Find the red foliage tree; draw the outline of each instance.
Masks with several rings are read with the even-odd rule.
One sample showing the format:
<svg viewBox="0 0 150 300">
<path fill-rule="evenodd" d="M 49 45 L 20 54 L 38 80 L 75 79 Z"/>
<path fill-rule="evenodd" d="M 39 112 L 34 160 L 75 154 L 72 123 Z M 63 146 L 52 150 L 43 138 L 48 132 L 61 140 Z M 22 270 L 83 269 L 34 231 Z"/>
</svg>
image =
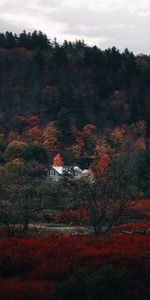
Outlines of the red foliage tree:
<svg viewBox="0 0 150 300">
<path fill-rule="evenodd" d="M 60 154 L 57 154 L 54 158 L 53 162 L 53 166 L 63 166 L 64 164 L 62 158 Z"/>
<path fill-rule="evenodd" d="M 95 161 L 94 167 L 93 169 L 94 173 L 94 177 L 99 180 L 99 179 L 103 180 L 107 178 L 107 174 L 109 169 L 110 163 L 111 165 L 111 160 L 110 156 L 106 153 L 102 155 L 100 159 Z"/>
<path fill-rule="evenodd" d="M 42 130 L 38 127 L 40 126 L 35 126 L 31 128 L 27 131 L 27 136 L 29 140 L 30 143 L 34 144 L 38 143 L 42 143 Z"/>
<path fill-rule="evenodd" d="M 32 116 L 28 118 L 29 126 L 31 128 L 35 127 L 39 127 L 40 125 L 40 120 L 38 116 Z"/>
</svg>

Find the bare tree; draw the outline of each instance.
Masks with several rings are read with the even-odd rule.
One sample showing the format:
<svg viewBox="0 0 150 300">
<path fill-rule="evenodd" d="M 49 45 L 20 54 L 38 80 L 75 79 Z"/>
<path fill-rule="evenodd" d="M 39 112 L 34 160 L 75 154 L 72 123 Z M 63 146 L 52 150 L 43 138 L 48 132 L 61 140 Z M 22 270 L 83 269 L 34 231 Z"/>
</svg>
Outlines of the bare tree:
<svg viewBox="0 0 150 300">
<path fill-rule="evenodd" d="M 111 166 L 108 173 L 106 178 L 90 181 L 92 180 L 83 179 L 79 180 L 76 184 L 77 184 L 75 192 L 75 200 L 79 208 L 84 208 L 88 211 L 90 225 L 93 226 L 94 232 L 97 234 L 103 234 L 111 230 L 113 226 L 121 224 L 126 216 L 129 201 L 137 195 L 137 189 L 134 183 L 134 179 L 128 167 L 124 161 L 117 159 Z"/>
</svg>

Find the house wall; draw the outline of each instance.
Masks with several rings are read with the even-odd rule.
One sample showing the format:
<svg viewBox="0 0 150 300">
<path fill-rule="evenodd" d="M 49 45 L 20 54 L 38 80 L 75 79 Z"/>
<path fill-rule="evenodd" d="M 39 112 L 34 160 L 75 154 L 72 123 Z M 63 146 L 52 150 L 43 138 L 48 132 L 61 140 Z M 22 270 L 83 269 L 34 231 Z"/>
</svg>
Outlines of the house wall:
<svg viewBox="0 0 150 300">
<path fill-rule="evenodd" d="M 51 169 L 47 171 L 47 178 L 51 180 L 56 182 L 60 179 L 60 175 L 53 169 L 51 167 Z"/>
</svg>

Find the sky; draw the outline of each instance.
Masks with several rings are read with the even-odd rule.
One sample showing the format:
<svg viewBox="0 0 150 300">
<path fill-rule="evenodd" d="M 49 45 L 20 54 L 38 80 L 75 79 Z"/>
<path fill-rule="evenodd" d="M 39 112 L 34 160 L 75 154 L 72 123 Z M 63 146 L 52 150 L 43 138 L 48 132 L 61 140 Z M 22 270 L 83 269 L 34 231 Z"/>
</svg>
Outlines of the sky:
<svg viewBox="0 0 150 300">
<path fill-rule="evenodd" d="M 146 54 L 150 54 L 150 40 L 149 36 L 150 20 L 150 0 L 27 0 L 0 0 L 0 32 L 11 31 L 18 34 L 24 30 L 32 32 L 34 30 L 40 30 L 47 34 L 48 38 L 53 39 L 56 37 L 59 42 L 63 42 L 65 39 L 73 41 L 77 39 L 84 39 L 85 43 L 92 46 L 95 45 L 102 49 L 115 46 L 122 51 L 127 48 L 137 54 L 145 53 Z"/>
</svg>

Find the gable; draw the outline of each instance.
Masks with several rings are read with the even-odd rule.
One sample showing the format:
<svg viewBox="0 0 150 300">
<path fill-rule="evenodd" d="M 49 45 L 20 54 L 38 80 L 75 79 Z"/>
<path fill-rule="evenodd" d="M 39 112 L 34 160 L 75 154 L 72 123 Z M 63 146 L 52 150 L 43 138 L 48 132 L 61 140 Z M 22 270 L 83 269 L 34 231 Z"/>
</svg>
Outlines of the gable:
<svg viewBox="0 0 150 300">
<path fill-rule="evenodd" d="M 60 173 L 54 168 L 52 167 L 51 166 L 47 172 L 48 175 L 54 177 L 54 176 L 59 177 L 60 175 Z"/>
</svg>

